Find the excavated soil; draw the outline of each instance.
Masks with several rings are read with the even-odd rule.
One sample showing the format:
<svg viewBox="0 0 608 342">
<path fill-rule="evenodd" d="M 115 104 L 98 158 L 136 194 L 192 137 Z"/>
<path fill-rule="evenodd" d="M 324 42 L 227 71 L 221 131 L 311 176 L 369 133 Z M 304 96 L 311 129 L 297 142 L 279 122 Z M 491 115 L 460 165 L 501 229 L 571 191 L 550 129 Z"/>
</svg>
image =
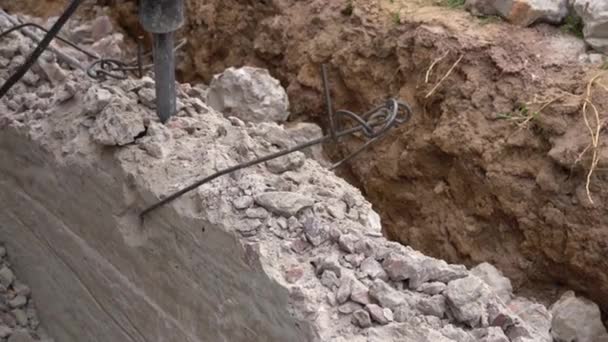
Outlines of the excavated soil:
<svg viewBox="0 0 608 342">
<path fill-rule="evenodd" d="M 608 247 L 605 140 L 603 115 L 608 107 L 608 97 L 601 85 L 592 86 L 589 101 L 597 107 L 601 127 L 597 127 L 591 104 L 587 106 L 590 129 L 586 126 L 582 110 L 589 80 L 600 71 L 598 66 L 582 65 L 578 57 L 586 51 L 582 42 L 546 25 L 523 30 L 491 19 L 477 19 L 459 10 L 427 5 L 428 1 L 297 1 L 189 0 L 188 21 L 182 32 L 189 40 L 179 71 L 183 80 L 209 81 L 212 75 L 237 64 L 267 67 L 287 88 L 292 106 L 292 120 L 313 119 L 325 124 L 319 73 L 320 64 L 329 63 L 335 107 L 362 111 L 393 95 L 412 103 L 417 115 L 410 125 L 394 132 L 350 163 L 343 172 L 362 189 L 381 214 L 389 237 L 436 257 L 470 265 L 485 261 L 495 264 L 512 279 L 519 290 L 564 286 L 575 289 L 608 309 Z M 116 19 L 128 32 L 139 33 L 134 2 L 121 2 L 112 8 Z M 361 142 L 354 138 L 335 148 L 327 147 L 335 158 L 357 148 Z M 594 150 L 600 157 L 586 192 L 587 178 Z"/>
</svg>

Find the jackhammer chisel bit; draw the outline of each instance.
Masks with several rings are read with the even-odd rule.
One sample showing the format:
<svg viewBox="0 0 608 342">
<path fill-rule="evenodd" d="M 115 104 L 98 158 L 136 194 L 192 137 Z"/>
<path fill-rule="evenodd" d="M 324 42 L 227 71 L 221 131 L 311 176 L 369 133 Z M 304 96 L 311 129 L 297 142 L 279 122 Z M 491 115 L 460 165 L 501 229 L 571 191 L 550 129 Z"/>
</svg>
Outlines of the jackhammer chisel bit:
<svg viewBox="0 0 608 342">
<path fill-rule="evenodd" d="M 153 51 L 155 80 L 157 113 L 162 123 L 165 123 L 176 111 L 175 67 L 174 44 L 174 32 L 182 26 L 184 21 L 184 4 L 183 0 L 140 0 L 139 9 L 139 18 L 144 30 L 153 34 Z"/>
</svg>

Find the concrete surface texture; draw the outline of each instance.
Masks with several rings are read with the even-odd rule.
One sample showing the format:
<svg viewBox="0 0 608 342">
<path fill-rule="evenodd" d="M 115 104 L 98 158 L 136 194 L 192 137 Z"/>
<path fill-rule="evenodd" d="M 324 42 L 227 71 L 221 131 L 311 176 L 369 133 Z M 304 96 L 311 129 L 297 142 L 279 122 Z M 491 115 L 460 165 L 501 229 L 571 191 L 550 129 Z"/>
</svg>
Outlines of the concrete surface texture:
<svg viewBox="0 0 608 342">
<path fill-rule="evenodd" d="M 153 111 L 144 104 L 152 86 L 149 79 L 95 82 L 81 72 L 65 70 L 50 53 L 44 53 L 43 63 L 63 73 L 63 81 L 53 81 L 39 64 L 0 103 L 0 234 L 14 260 L 13 269 L 32 289 L 43 325 L 57 341 L 336 341 L 488 341 L 549 341 L 550 315 L 518 315 L 511 303 L 535 308 L 540 304 L 514 297 L 507 279 L 487 264 L 475 274 L 461 265 L 452 265 L 383 238 L 379 216 L 356 189 L 301 153 L 237 172 L 209 183 L 139 220 L 141 210 L 168 193 L 226 167 L 295 145 L 294 133 L 275 123 L 246 123 L 237 117 L 226 117 L 206 105 L 195 88 L 185 83 L 179 86 L 180 112 L 165 125 L 160 125 Z M 5 38 L 0 83 L 22 62 L 32 44 L 17 32 Z M 0 31 L 9 25 L 0 20 Z"/>
</svg>

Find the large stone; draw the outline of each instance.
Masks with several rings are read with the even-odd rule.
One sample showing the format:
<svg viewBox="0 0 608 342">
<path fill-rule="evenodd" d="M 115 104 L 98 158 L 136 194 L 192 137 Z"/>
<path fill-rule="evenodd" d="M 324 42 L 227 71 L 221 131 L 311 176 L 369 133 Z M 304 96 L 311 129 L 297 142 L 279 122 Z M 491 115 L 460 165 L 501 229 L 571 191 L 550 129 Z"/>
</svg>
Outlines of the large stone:
<svg viewBox="0 0 608 342">
<path fill-rule="evenodd" d="M 122 146 L 134 142 L 137 137 L 146 130 L 142 117 L 138 115 L 124 115 L 125 112 L 132 111 L 122 103 L 112 103 L 103 109 L 102 113 L 97 117 L 93 126 L 90 131 L 94 141 L 105 146 Z"/>
<path fill-rule="evenodd" d="M 551 306 L 550 310 L 553 316 L 551 324 L 551 333 L 556 342 L 608 342 L 608 333 L 602 323 L 600 310 L 596 304 L 582 297 L 576 297 L 573 291 L 568 291 L 555 303 Z"/>
<path fill-rule="evenodd" d="M 504 303 L 508 303 L 511 299 L 513 290 L 510 280 L 502 275 L 503 274 L 492 265 L 488 263 L 484 262 L 471 269 L 471 273 L 475 275 L 481 279 L 489 286 L 490 286 Z"/>
<path fill-rule="evenodd" d="M 539 22 L 560 23 L 568 14 L 568 0 L 466 0 L 465 8 L 476 15 L 485 16 L 499 15 L 514 24 L 522 26 L 528 26 L 534 23 Z"/>
<path fill-rule="evenodd" d="M 266 192 L 255 196 L 255 202 L 259 205 L 274 213 L 288 218 L 297 214 L 301 210 L 305 208 L 310 207 L 314 204 L 314 200 L 308 196 L 292 192 Z"/>
<path fill-rule="evenodd" d="M 249 67 L 229 68 L 221 74 L 215 76 L 211 82 L 207 95 L 207 103 L 213 108 L 227 116 L 233 116 L 248 122 L 263 122 L 267 121 L 284 122 L 288 117 L 289 100 L 285 91 L 281 86 L 280 82 L 272 77 L 267 70 Z"/>
<path fill-rule="evenodd" d="M 551 314 L 544 305 L 534 302 L 522 297 L 517 297 L 510 301 L 507 306 L 509 310 L 521 318 L 527 325 L 540 342 L 552 342 L 552 338 L 550 333 L 552 316 Z"/>
<path fill-rule="evenodd" d="M 585 40 L 591 47 L 608 54 L 608 1 L 602 0 L 570 0 L 573 7 L 576 12 L 582 19 L 584 23 L 584 28 L 583 32 Z"/>
<path fill-rule="evenodd" d="M 468 276 L 468 277 L 455 280 L 449 283 L 445 292 L 448 304 L 455 318 L 459 322 L 464 323 L 472 327 L 478 327 L 487 326 L 488 322 L 488 314 L 486 310 L 486 306 L 490 297 L 490 289 L 482 280 L 474 276 Z"/>
</svg>

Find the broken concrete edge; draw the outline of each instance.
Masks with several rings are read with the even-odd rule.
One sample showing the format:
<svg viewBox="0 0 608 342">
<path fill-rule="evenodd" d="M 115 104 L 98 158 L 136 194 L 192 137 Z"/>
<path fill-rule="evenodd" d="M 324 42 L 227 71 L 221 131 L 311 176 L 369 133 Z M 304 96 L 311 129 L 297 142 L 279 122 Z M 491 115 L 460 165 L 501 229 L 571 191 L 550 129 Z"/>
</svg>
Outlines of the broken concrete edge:
<svg viewBox="0 0 608 342">
<path fill-rule="evenodd" d="M 225 119 L 192 94 L 189 85 L 180 85 L 181 112 L 165 126 L 158 124 L 153 111 L 137 103 L 144 103 L 148 79 L 95 84 L 78 72 L 70 72 L 59 86 L 52 89 L 43 77 L 15 89 L 0 105 L 0 171 L 4 174 L 0 201 L 8 209 L 0 215 L 3 233 L 15 240 L 7 242 L 22 262 L 18 267 L 40 298 L 43 321 L 60 341 L 132 340 L 162 338 L 190 341 L 215 340 L 247 341 L 253 338 L 265 340 L 384 340 L 406 335 L 417 340 L 473 341 L 500 333 L 514 341 L 543 340 L 549 330 L 538 332 L 511 312 L 493 290 L 462 266 L 451 265 L 382 238 L 379 217 L 358 191 L 311 160 L 294 162 L 290 158 L 245 170 L 206 185 L 157 212 L 141 223 L 137 216 L 142 207 L 201 176 L 233 164 L 295 144 L 289 133 L 276 123 L 246 124 L 235 118 Z M 53 313 L 57 306 L 66 306 L 80 315 L 69 324 Z M 42 259 L 48 274 L 30 269 Z M 18 247 L 30 245 L 39 246 L 33 252 Z"/>
</svg>

